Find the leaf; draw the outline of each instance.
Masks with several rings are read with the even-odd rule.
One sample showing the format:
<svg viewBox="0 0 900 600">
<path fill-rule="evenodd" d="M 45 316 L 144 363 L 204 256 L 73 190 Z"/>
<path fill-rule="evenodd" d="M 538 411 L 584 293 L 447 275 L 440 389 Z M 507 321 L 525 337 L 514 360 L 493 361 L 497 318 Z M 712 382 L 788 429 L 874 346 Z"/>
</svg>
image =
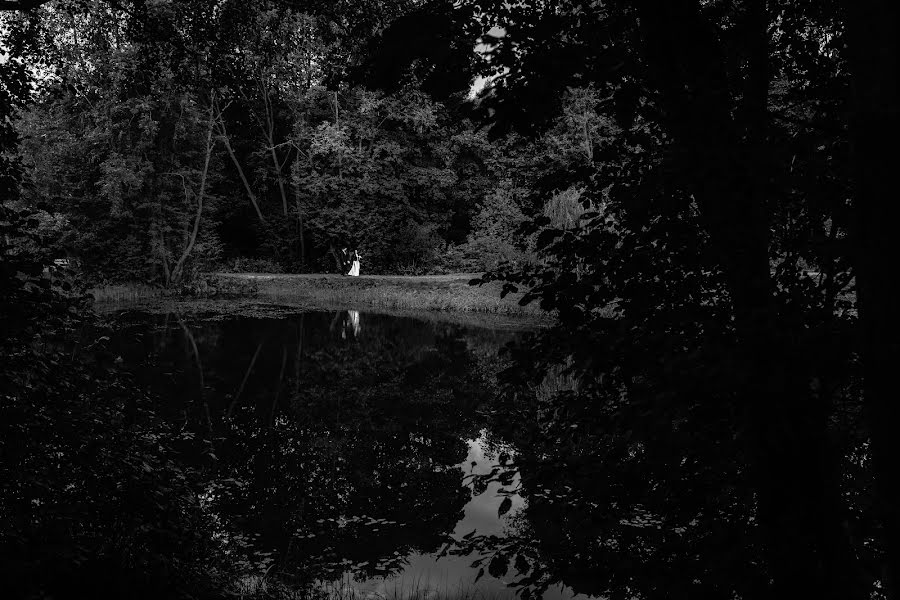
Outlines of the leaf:
<svg viewBox="0 0 900 600">
<path fill-rule="evenodd" d="M 474 583 L 477 583 L 480 578 L 484 575 L 484 568 L 480 568 L 475 578 Z"/>
<path fill-rule="evenodd" d="M 545 229 L 539 233 L 536 243 L 539 248 L 545 248 L 551 244 L 555 239 L 563 234 L 563 231 L 556 229 Z"/>
<path fill-rule="evenodd" d="M 507 557 L 499 554 L 496 554 L 491 560 L 488 566 L 488 570 L 491 575 L 497 578 L 503 577 L 507 574 L 508 570 L 509 561 Z"/>
<path fill-rule="evenodd" d="M 518 292 L 518 287 L 510 283 L 507 282 L 503 284 L 501 292 L 501 298 L 503 298 L 511 292 L 514 293 Z"/>
<path fill-rule="evenodd" d="M 498 509 L 498 516 L 502 516 L 510 510 L 512 505 L 512 501 L 510 497 L 505 497 L 501 503 Z"/>
<path fill-rule="evenodd" d="M 530 569 L 531 566 L 527 559 L 522 555 L 518 554 L 514 562 L 514 566 L 517 572 L 521 575 L 526 575 Z"/>
</svg>

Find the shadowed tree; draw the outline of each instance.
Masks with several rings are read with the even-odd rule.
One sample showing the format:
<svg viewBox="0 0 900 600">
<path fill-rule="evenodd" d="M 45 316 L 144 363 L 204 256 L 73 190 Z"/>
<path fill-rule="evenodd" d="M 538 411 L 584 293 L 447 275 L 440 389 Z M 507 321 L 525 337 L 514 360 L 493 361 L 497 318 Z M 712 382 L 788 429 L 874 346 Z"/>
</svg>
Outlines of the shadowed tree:
<svg viewBox="0 0 900 600">
<path fill-rule="evenodd" d="M 499 26 L 506 32 L 490 55 L 492 67 L 509 69 L 490 83 L 478 102 L 498 136 L 516 128 L 529 134 L 548 126 L 566 86 L 594 84 L 603 98 L 597 107 L 621 127 L 619 141 L 593 158 L 594 171 L 586 181 L 585 205 L 609 201 L 614 217 L 587 212 L 578 231 L 545 230 L 537 242 L 556 259 L 548 267 L 502 277 L 531 286 L 530 297 L 560 312 L 560 325 L 524 359 L 548 364 L 550 355 L 584 378 L 599 377 L 593 392 L 581 390 L 580 400 L 645 407 L 650 430 L 666 423 L 668 407 L 688 410 L 688 424 L 719 405 L 730 404 L 729 416 L 715 426 L 731 429 L 730 460 L 715 466 L 752 491 L 755 527 L 740 535 L 760 536 L 760 562 L 771 584 L 741 591 L 742 596 L 792 598 L 807 594 L 836 598 L 868 598 L 873 565 L 847 519 L 854 507 L 845 504 L 839 402 L 860 403 L 859 391 L 847 388 L 853 368 L 851 326 L 834 294 L 803 279 L 804 263 L 824 267 L 845 292 L 855 254 L 845 242 L 852 225 L 847 207 L 847 123 L 830 130 L 846 113 L 847 74 L 842 7 L 766 3 L 683 2 L 572 4 L 472 2 L 486 29 Z M 827 149 L 843 178 L 827 180 L 815 153 Z M 624 334 L 618 360 L 594 344 L 617 345 Z M 613 310 L 619 322 L 604 322 L 597 309 Z M 690 378 L 672 378 L 673 369 L 697 369 Z M 650 435 L 641 444 L 642 453 L 663 441 Z M 586 273 L 573 267 L 586 255 L 593 264 Z M 829 138 L 837 144 L 814 147 L 809 137 Z M 700 501 L 689 494 L 671 500 L 689 504 Z M 661 372 L 648 357 L 659 351 Z M 828 245 L 817 241 L 830 229 Z"/>
</svg>

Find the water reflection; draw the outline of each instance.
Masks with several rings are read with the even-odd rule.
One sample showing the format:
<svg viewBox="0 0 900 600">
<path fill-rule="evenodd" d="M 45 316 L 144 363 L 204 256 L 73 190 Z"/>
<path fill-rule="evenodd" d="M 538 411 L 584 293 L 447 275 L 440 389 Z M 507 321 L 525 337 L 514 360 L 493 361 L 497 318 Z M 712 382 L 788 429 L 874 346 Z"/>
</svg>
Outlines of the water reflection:
<svg viewBox="0 0 900 600">
<path fill-rule="evenodd" d="M 344 327 L 342 335 L 345 339 L 349 336 L 355 339 L 355 338 L 359 337 L 361 329 L 360 318 L 360 313 L 355 310 L 346 311 L 347 315 L 344 321 Z"/>
<path fill-rule="evenodd" d="M 478 411 L 489 400 L 496 350 L 514 334 L 347 311 L 335 313 L 310 313 L 276 319 L 234 319 L 189 323 L 175 316 L 150 323 L 139 317 L 115 339 L 116 348 L 139 380 L 169 402 L 159 410 L 196 433 L 184 449 L 189 459 L 215 472 L 202 499 L 217 518 L 221 538 L 256 569 L 274 568 L 281 576 L 298 582 L 318 580 L 342 581 L 364 593 L 375 593 L 409 580 L 433 589 L 465 585 L 507 594 L 504 582 L 485 576 L 476 583 L 471 557 L 437 556 L 450 535 L 458 537 L 475 529 L 480 533 L 502 534 L 507 520 L 523 502 L 514 496 L 514 508 L 502 520 L 497 513 L 501 499 L 493 488 L 473 496 L 470 474 L 487 472 L 495 458 L 484 442 L 484 420 Z"/>
</svg>

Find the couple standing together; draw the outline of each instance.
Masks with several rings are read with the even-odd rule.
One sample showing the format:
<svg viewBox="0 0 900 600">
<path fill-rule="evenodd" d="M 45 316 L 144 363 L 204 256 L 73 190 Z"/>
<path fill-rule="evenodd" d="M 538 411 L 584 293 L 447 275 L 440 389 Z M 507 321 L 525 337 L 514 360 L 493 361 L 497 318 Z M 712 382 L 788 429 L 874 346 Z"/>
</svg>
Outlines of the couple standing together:
<svg viewBox="0 0 900 600">
<path fill-rule="evenodd" d="M 350 251 L 346 248 L 342 248 L 341 253 L 345 274 L 351 276 L 359 276 L 360 272 L 360 262 L 361 256 L 356 249 Z"/>
</svg>

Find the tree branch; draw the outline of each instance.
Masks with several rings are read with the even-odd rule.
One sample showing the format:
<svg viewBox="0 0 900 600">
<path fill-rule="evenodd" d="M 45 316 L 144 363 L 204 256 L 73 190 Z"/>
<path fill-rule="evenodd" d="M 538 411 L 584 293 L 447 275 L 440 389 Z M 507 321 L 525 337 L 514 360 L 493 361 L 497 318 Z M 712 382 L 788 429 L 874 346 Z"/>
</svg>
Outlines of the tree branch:
<svg viewBox="0 0 900 600">
<path fill-rule="evenodd" d="M 29 10 L 37 8 L 47 2 L 49 0 L 0 0 L 0 11 L 15 10 Z"/>
<path fill-rule="evenodd" d="M 224 109 L 219 109 L 219 115 L 218 124 L 220 137 L 232 161 L 236 168 L 253 207 L 258 215 L 260 222 L 265 223 L 265 219 L 262 214 L 255 195 L 252 190 L 245 174 L 230 143 L 230 141 L 223 117 Z"/>
<path fill-rule="evenodd" d="M 211 158 L 215 141 L 213 137 L 213 130 L 220 115 L 214 115 L 215 108 L 213 100 L 210 107 L 209 123 L 207 132 L 205 153 L 203 169 L 201 175 L 200 188 L 197 197 L 197 211 L 189 241 L 182 254 L 172 271 L 172 282 L 177 283 L 181 277 L 183 266 L 193 249 L 198 235 L 202 214 L 204 197 Z"/>
</svg>

